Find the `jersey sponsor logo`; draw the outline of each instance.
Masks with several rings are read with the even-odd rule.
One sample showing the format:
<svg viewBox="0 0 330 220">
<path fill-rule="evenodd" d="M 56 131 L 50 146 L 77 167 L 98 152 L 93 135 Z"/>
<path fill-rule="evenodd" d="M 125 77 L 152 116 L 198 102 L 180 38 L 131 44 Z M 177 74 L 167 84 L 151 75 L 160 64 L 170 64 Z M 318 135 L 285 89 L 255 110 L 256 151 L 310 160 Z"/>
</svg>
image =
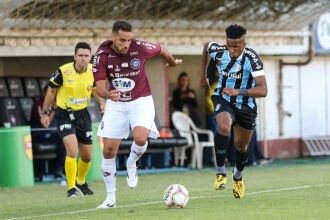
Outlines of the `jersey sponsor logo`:
<svg viewBox="0 0 330 220">
<path fill-rule="evenodd" d="M 89 100 L 89 98 L 69 98 L 69 102 L 72 104 L 77 105 L 87 103 Z"/>
<path fill-rule="evenodd" d="M 117 64 L 114 70 L 118 72 L 121 70 Z"/>
<path fill-rule="evenodd" d="M 93 61 L 93 65 L 95 65 L 99 64 L 100 58 L 100 56 L 96 55 L 95 57 L 94 55 Z"/>
<path fill-rule="evenodd" d="M 104 122 L 102 120 L 100 127 L 101 130 L 105 129 L 104 128 Z"/>
<path fill-rule="evenodd" d="M 245 54 L 246 53 L 252 57 L 252 59 L 256 66 L 256 69 L 261 69 L 262 68 L 260 64 L 259 65 L 259 60 L 256 54 L 251 51 L 247 50 L 245 50 Z"/>
<path fill-rule="evenodd" d="M 121 67 L 126 68 L 124 67 L 128 67 L 128 63 L 126 62 L 125 62 L 121 64 Z"/>
<path fill-rule="evenodd" d="M 230 73 L 223 71 L 222 70 L 222 75 L 225 76 L 236 79 L 241 79 L 242 75 L 241 73 L 239 74 L 234 73 Z"/>
<path fill-rule="evenodd" d="M 71 126 L 73 125 L 69 124 L 64 124 L 60 126 L 60 131 L 63 131 L 65 129 L 71 129 Z"/>
<path fill-rule="evenodd" d="M 111 76 L 109 77 L 115 78 L 130 77 L 132 77 L 137 75 L 141 72 L 140 71 L 139 69 L 138 71 L 126 73 L 112 73 L 108 74 Z"/>
<path fill-rule="evenodd" d="M 125 93 L 133 90 L 135 86 L 135 81 L 131 79 L 127 78 L 117 78 L 112 80 L 112 84 L 114 87 L 115 88 L 119 91 L 123 93 Z"/>
<path fill-rule="evenodd" d="M 75 81 L 72 79 L 68 79 L 67 82 L 69 83 L 73 83 Z"/>
<path fill-rule="evenodd" d="M 55 81 L 56 78 L 60 75 L 60 71 L 58 70 L 52 75 L 51 80 L 54 81 Z"/>
<path fill-rule="evenodd" d="M 71 74 L 71 70 L 66 70 L 65 73 L 66 75 L 70 75 Z"/>
<path fill-rule="evenodd" d="M 131 68 L 135 69 L 139 69 L 141 63 L 139 59 L 135 58 L 131 60 L 130 64 Z"/>
<path fill-rule="evenodd" d="M 109 53 L 108 58 L 118 57 L 116 55 L 110 54 Z"/>
<path fill-rule="evenodd" d="M 103 53 L 103 50 L 102 49 L 98 51 L 97 54 L 99 54 Z"/>
<path fill-rule="evenodd" d="M 108 69 L 113 69 L 113 65 L 108 65 Z"/>
<path fill-rule="evenodd" d="M 131 53 L 130 51 L 130 56 L 135 56 L 139 54 L 139 52 L 137 51 L 132 51 Z"/>
<path fill-rule="evenodd" d="M 219 110 L 221 106 L 221 104 L 217 104 L 215 110 L 215 112 Z"/>
<path fill-rule="evenodd" d="M 87 139 L 88 137 L 92 137 L 92 131 L 87 131 L 86 134 Z"/>
<path fill-rule="evenodd" d="M 120 95 L 120 99 L 118 100 L 123 101 L 127 101 L 132 99 L 131 94 L 131 92 L 126 92 L 128 93 L 121 93 Z"/>
</svg>

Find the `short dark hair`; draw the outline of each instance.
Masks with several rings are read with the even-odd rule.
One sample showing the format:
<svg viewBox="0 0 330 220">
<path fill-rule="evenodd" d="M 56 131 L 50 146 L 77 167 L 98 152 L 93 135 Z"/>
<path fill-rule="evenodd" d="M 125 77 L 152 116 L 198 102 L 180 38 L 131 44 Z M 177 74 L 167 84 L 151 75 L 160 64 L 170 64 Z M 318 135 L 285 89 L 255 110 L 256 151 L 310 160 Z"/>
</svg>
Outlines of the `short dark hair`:
<svg viewBox="0 0 330 220">
<path fill-rule="evenodd" d="M 132 32 L 132 28 L 131 24 L 126 21 L 116 21 L 113 25 L 112 32 L 114 33 L 118 33 L 120 29 L 121 30 L 127 32 Z"/>
<path fill-rule="evenodd" d="M 91 53 L 91 46 L 86 42 L 78 42 L 75 47 L 75 54 L 76 54 L 78 49 L 88 49 Z"/>
<path fill-rule="evenodd" d="M 225 31 L 226 31 L 226 37 L 230 39 L 238 39 L 242 37 L 242 36 L 246 34 L 246 29 L 242 26 L 237 24 L 233 24 L 233 25 L 228 26 Z"/>
</svg>

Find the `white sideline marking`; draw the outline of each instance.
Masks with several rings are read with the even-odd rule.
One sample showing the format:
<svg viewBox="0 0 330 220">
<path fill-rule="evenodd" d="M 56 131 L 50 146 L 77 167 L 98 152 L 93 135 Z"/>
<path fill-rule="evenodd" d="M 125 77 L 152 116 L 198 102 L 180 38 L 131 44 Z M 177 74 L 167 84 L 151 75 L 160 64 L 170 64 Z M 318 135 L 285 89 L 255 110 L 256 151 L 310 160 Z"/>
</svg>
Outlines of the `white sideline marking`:
<svg viewBox="0 0 330 220">
<path fill-rule="evenodd" d="M 323 187 L 330 186 L 330 184 L 318 184 L 316 185 L 311 185 L 299 186 L 283 188 L 274 189 L 258 191 L 254 192 L 247 192 L 246 195 L 251 195 L 267 193 L 278 192 L 288 191 L 295 190 L 310 188 L 317 187 Z M 50 214 L 31 216 L 21 217 L 5 219 L 6 220 L 17 220 L 26 219 L 39 218 L 55 216 L 66 215 L 70 215 L 80 213 L 103 210 L 105 209 L 100 209 L 94 208 L 92 209 L 88 209 L 69 212 L 62 212 Z M 163 203 L 163 201 L 154 201 L 152 202 L 138 203 L 134 204 L 117 206 L 115 209 L 122 208 L 134 207 L 139 206 L 154 204 Z M 188 199 L 198 199 L 215 197 L 224 196 L 223 194 L 215 194 L 217 195 L 201 196 L 197 196 L 191 197 Z"/>
</svg>

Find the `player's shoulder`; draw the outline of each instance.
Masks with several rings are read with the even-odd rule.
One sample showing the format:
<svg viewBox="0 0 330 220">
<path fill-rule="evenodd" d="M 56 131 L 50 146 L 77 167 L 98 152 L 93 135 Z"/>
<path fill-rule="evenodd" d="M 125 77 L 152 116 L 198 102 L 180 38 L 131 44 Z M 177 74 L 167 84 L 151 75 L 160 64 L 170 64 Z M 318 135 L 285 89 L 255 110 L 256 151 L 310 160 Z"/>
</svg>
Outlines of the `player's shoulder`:
<svg viewBox="0 0 330 220">
<path fill-rule="evenodd" d="M 70 63 L 66 63 L 60 66 L 58 69 L 61 71 L 70 69 L 74 69 L 74 62 L 68 62 Z"/>
<path fill-rule="evenodd" d="M 208 45 L 207 49 L 209 53 L 217 52 L 227 50 L 227 49 L 226 45 L 222 45 L 216 42 L 209 42 Z"/>
<path fill-rule="evenodd" d="M 258 53 L 254 50 L 252 48 L 246 47 L 244 51 L 244 53 L 247 57 L 252 58 L 254 58 L 259 57 Z"/>
<path fill-rule="evenodd" d="M 139 50 L 149 49 L 147 50 L 156 49 L 158 45 L 158 44 L 147 42 L 135 39 L 132 39 L 131 46 L 132 47 L 135 49 L 141 49 Z"/>
<path fill-rule="evenodd" d="M 110 53 L 111 47 L 111 45 L 114 43 L 110 40 L 105 40 L 107 41 L 102 42 L 98 49 L 97 48 L 96 55 L 104 54 L 106 54 Z"/>
</svg>

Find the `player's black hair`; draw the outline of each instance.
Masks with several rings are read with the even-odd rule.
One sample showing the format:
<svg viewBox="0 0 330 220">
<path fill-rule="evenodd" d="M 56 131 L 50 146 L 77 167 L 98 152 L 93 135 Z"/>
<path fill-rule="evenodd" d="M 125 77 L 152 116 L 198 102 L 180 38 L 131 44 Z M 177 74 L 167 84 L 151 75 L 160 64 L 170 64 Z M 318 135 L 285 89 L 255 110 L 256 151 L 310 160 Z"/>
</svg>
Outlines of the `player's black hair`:
<svg viewBox="0 0 330 220">
<path fill-rule="evenodd" d="M 116 21 L 113 25 L 112 32 L 114 33 L 118 33 L 120 29 L 121 30 L 127 32 L 132 32 L 132 28 L 131 24 L 125 21 Z"/>
<path fill-rule="evenodd" d="M 91 46 L 86 42 L 78 42 L 75 47 L 75 54 L 76 54 L 78 49 L 88 49 L 91 53 Z"/>
<path fill-rule="evenodd" d="M 238 39 L 242 37 L 242 36 L 246 34 L 246 29 L 242 26 L 237 24 L 233 24 L 229 26 L 228 26 L 225 31 L 226 31 L 226 37 L 230 39 Z"/>
</svg>

